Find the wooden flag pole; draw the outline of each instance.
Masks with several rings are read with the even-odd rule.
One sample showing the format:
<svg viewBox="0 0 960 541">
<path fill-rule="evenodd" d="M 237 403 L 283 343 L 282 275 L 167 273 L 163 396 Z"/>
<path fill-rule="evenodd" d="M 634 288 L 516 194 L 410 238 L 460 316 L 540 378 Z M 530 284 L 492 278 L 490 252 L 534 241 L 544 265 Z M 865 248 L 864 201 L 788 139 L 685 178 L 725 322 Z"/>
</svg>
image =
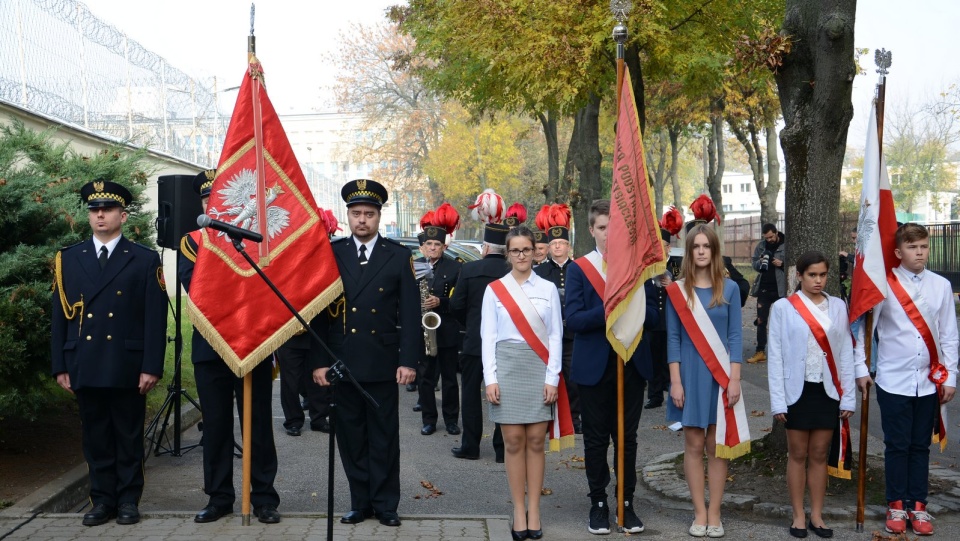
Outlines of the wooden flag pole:
<svg viewBox="0 0 960 541">
<path fill-rule="evenodd" d="M 856 531 L 864 532 L 866 479 L 867 441 L 869 428 L 870 384 L 862 394 L 861 407 L 860 440 L 859 444 Z M 875 60 L 880 76 L 877 88 L 876 102 L 878 147 L 881 157 L 883 152 L 882 148 L 885 96 L 886 75 L 891 64 L 892 54 L 888 51 L 881 49 L 875 52 Z M 864 332 L 864 344 L 865 360 L 869 370 L 872 354 L 873 322 L 873 310 L 866 313 Z"/>
<path fill-rule="evenodd" d="M 242 453 L 242 525 L 249 526 L 251 522 L 251 507 L 252 437 L 252 371 L 244 375 L 243 387 Z"/>
<path fill-rule="evenodd" d="M 618 354 L 617 359 L 617 441 L 616 451 L 617 497 L 617 524 L 619 533 L 623 531 L 624 521 L 624 496 L 625 446 L 624 428 L 625 424 L 624 405 L 624 361 Z M 617 44 L 616 68 L 617 72 L 616 85 L 616 105 L 615 114 L 619 116 L 621 93 L 624 77 L 624 56 L 628 32 L 625 24 L 630 5 L 614 0 L 610 5 L 617 23 L 613 30 L 613 38 Z M 635 469 L 635 464 L 630 466 Z"/>
</svg>

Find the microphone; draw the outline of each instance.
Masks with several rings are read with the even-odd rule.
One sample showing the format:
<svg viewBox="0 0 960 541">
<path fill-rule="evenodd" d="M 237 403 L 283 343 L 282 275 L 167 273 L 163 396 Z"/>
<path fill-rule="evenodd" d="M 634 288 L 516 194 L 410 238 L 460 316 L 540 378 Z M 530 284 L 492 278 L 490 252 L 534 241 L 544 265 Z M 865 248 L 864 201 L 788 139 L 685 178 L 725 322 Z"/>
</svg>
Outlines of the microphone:
<svg viewBox="0 0 960 541">
<path fill-rule="evenodd" d="M 261 234 L 221 221 L 213 219 L 205 214 L 202 214 L 197 217 L 197 223 L 200 227 L 213 229 L 224 233 L 233 238 L 240 238 L 259 243 L 263 241 L 263 237 Z"/>
</svg>

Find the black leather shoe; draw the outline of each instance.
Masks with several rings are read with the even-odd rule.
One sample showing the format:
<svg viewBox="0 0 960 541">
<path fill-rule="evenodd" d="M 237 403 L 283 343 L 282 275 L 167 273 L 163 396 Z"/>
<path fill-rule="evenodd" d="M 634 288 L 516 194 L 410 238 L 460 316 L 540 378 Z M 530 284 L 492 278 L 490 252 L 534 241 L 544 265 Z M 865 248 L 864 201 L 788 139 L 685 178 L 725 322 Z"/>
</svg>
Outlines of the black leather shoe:
<svg viewBox="0 0 960 541">
<path fill-rule="evenodd" d="M 578 423 L 573 425 L 575 435 L 576 434 L 582 434 L 582 425 Z"/>
<path fill-rule="evenodd" d="M 436 431 L 436 426 L 433 424 L 424 424 L 421 430 L 421 434 L 426 436 L 434 434 Z"/>
<path fill-rule="evenodd" d="M 522 541 L 528 538 L 529 530 L 515 531 L 511 529 L 511 536 L 514 541 Z"/>
<path fill-rule="evenodd" d="M 459 426 L 455 423 L 446 423 L 446 430 L 448 434 L 453 435 L 457 435 L 461 434 L 461 430 Z"/>
<path fill-rule="evenodd" d="M 306 399 L 302 399 L 300 404 L 303 411 L 304 410 L 305 411 L 309 409 L 309 404 L 307 400 Z"/>
<path fill-rule="evenodd" d="M 795 538 L 806 538 L 808 534 L 808 530 L 805 528 L 797 528 L 790 526 L 789 531 L 790 535 Z"/>
<path fill-rule="evenodd" d="M 212 504 L 210 504 L 197 513 L 194 518 L 194 523 L 208 523 L 217 521 L 225 515 L 230 513 L 233 509 L 225 509 Z"/>
<path fill-rule="evenodd" d="M 811 520 L 808 525 L 808 528 L 815 533 L 818 537 L 825 538 L 833 538 L 833 530 L 829 528 L 823 527 L 818 527 L 813 525 Z"/>
<path fill-rule="evenodd" d="M 317 431 L 325 433 L 330 433 L 331 429 L 329 422 L 325 419 L 321 419 L 315 423 L 311 423 L 311 431 Z"/>
<path fill-rule="evenodd" d="M 119 505 L 116 523 L 122 525 L 130 525 L 138 523 L 140 520 L 141 516 L 136 504 L 132 503 L 123 503 Z"/>
<path fill-rule="evenodd" d="M 380 524 L 387 526 L 392 527 L 397 527 L 401 525 L 401 522 L 398 515 L 394 512 L 386 511 L 378 514 Z"/>
<path fill-rule="evenodd" d="M 352 510 L 339 519 L 342 524 L 357 524 L 363 522 L 367 518 L 373 517 L 374 513 L 372 509 L 367 509 L 363 510 Z"/>
<path fill-rule="evenodd" d="M 663 399 L 660 400 L 650 399 L 645 402 L 644 409 L 655 409 L 663 406 Z"/>
<path fill-rule="evenodd" d="M 285 428 L 287 435 L 291 436 L 296 437 L 301 435 L 302 427 L 297 426 L 293 426 L 291 427 L 287 427 Z"/>
<path fill-rule="evenodd" d="M 504 457 L 503 455 L 496 455 L 495 458 L 495 462 L 499 464 L 503 464 L 505 462 Z"/>
<path fill-rule="evenodd" d="M 273 505 L 265 505 L 254 509 L 254 514 L 258 517 L 259 522 L 267 524 L 273 524 L 281 522 L 281 515 Z"/>
<path fill-rule="evenodd" d="M 410 383 L 405 385 L 407 386 L 405 387 L 407 392 L 416 392 L 418 389 L 418 384 L 416 383 Z"/>
<path fill-rule="evenodd" d="M 109 507 L 104 504 L 96 504 L 88 513 L 84 514 L 82 522 L 83 526 L 96 526 L 104 524 L 113 518 L 116 514 L 115 509 Z"/>
<path fill-rule="evenodd" d="M 413 406 L 412 411 L 416 412 L 420 412 L 422 411 L 422 407 L 420 403 L 418 402 Z"/>
<path fill-rule="evenodd" d="M 462 447 L 457 447 L 450 449 L 454 457 L 464 459 L 472 460 L 476 460 L 479 458 L 479 454 L 473 455 L 467 453 L 463 451 Z"/>
<path fill-rule="evenodd" d="M 538 540 L 543 538 L 543 533 L 542 528 L 537 530 L 527 529 L 527 538 L 529 539 Z"/>
</svg>

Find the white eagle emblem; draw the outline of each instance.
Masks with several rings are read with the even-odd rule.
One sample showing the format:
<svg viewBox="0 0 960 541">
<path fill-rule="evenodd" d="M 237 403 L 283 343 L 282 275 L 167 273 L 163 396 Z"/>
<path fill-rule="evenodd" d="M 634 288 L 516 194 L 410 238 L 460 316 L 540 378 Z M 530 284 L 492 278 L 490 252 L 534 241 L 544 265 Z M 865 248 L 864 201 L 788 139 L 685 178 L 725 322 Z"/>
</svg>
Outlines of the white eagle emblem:
<svg viewBox="0 0 960 541">
<path fill-rule="evenodd" d="M 256 176 L 255 170 L 243 169 L 227 181 L 225 186 L 217 192 L 221 197 L 226 209 L 222 211 L 213 208 L 208 211 L 218 219 L 248 230 L 259 232 L 259 226 L 257 213 Z M 279 184 L 266 188 L 266 200 L 267 230 L 269 238 L 273 238 L 281 233 L 289 224 L 289 211 L 277 205 L 272 204 L 282 192 L 282 187 Z M 225 236 L 221 231 L 217 236 Z"/>
<path fill-rule="evenodd" d="M 876 227 L 876 222 L 872 217 L 868 211 L 871 204 L 869 200 L 864 199 L 861 204 L 860 212 L 858 220 L 857 231 L 856 254 L 864 254 L 873 233 Z"/>
</svg>

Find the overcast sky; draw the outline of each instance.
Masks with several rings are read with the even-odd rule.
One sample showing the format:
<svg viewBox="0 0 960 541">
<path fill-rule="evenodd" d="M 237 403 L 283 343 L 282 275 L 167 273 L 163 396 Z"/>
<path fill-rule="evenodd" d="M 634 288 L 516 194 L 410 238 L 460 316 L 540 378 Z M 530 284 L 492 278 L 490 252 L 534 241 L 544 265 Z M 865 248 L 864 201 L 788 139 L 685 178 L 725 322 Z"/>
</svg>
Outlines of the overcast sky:
<svg viewBox="0 0 960 541">
<path fill-rule="evenodd" d="M 348 29 L 351 22 L 370 24 L 381 20 L 386 8 L 404 0 L 261 0 L 257 5 L 255 28 L 258 55 L 265 68 L 271 100 L 280 113 L 305 112 L 324 109 L 321 88 L 330 85 L 335 72 L 322 59 L 324 53 L 337 51 L 339 31 Z M 243 0 L 167 0 L 163 2 L 141 2 L 126 0 L 85 0 L 91 11 L 189 74 L 201 77 L 217 75 L 220 89 L 238 85 L 244 73 L 246 58 L 246 37 L 249 33 L 250 2 Z M 960 62 L 955 61 L 959 44 L 960 3 L 956 0 L 859 0 L 855 33 L 855 47 L 875 49 L 883 47 L 893 52 L 893 63 L 888 80 L 888 110 L 908 98 L 915 107 L 934 98 L 951 83 L 960 83 Z M 855 80 L 853 99 L 855 117 L 850 126 L 849 144 L 861 148 L 864 143 L 868 109 L 877 80 L 872 53 L 862 62 L 870 71 Z"/>
</svg>

